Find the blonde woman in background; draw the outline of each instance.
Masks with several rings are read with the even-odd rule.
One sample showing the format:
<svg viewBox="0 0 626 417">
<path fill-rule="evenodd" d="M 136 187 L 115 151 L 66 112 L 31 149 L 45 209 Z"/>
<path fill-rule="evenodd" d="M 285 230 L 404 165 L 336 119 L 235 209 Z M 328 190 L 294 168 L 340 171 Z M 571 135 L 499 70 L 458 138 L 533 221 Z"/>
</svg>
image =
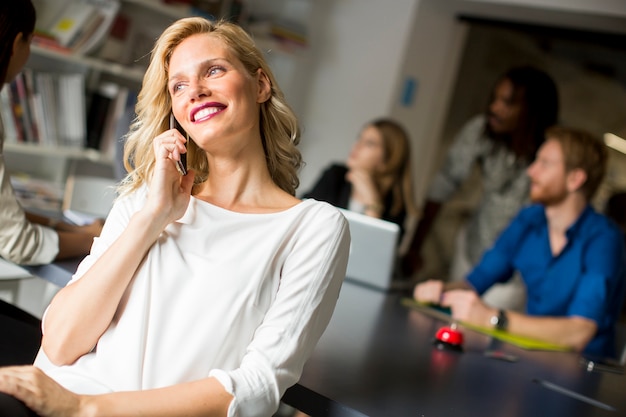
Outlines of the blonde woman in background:
<svg viewBox="0 0 626 417">
<path fill-rule="evenodd" d="M 394 120 L 382 118 L 368 123 L 362 128 L 345 164 L 333 164 L 325 170 L 310 191 L 306 192 L 303 197 L 328 202 L 339 207 L 396 223 L 404 230 L 407 217 L 416 214 L 413 196 L 413 187 L 411 173 L 410 144 L 408 135 L 403 127 Z"/>
</svg>

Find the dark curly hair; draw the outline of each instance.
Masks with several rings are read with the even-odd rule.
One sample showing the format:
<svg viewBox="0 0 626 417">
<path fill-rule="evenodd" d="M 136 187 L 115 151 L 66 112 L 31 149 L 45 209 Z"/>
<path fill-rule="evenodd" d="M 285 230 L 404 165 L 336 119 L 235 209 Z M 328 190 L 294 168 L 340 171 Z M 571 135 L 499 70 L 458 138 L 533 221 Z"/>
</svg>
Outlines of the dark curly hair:
<svg viewBox="0 0 626 417">
<path fill-rule="evenodd" d="M 540 145 L 544 142 L 546 129 L 558 122 L 559 100 L 557 87 L 552 77 L 542 70 L 529 66 L 519 66 L 510 69 L 499 77 L 496 86 L 504 80 L 508 80 L 513 84 L 514 92 L 514 98 L 521 103 L 521 111 L 517 129 L 507 139 L 504 143 L 518 158 L 529 162 L 533 160 Z M 486 136 L 493 140 L 497 140 L 496 136 L 491 132 L 487 123 L 485 129 Z"/>
<path fill-rule="evenodd" d="M 25 38 L 30 36 L 34 32 L 36 19 L 36 12 L 31 0 L 5 0 L 0 3 L 0 79 L 1 82 L 0 87 L 7 81 L 6 76 L 12 53 L 13 43 L 18 34 L 22 33 Z"/>
</svg>

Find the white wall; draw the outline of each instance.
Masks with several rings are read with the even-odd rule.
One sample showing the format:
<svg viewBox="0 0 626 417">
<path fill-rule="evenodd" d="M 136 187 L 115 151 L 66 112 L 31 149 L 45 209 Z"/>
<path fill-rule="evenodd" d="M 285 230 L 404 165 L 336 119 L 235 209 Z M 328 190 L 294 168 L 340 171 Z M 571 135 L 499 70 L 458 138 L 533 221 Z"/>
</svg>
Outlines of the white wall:
<svg viewBox="0 0 626 417">
<path fill-rule="evenodd" d="M 390 112 L 396 118 L 406 126 L 412 139 L 412 148 L 413 174 L 416 200 L 420 201 L 429 183 L 433 171 L 437 168 L 434 156 L 437 151 L 442 130 L 463 50 L 467 29 L 465 25 L 454 18 L 454 9 L 449 2 L 443 2 L 439 0 L 422 0 L 419 5 L 417 16 L 410 35 L 410 39 L 405 55 L 402 74 L 397 81 L 396 90 L 396 97 Z M 409 77 L 417 81 L 417 89 L 413 104 L 406 106 L 401 99 L 405 83 Z"/>
<path fill-rule="evenodd" d="M 395 96 L 396 81 L 403 65 L 406 47 L 419 0 L 395 0 L 391 2 L 376 0 L 315 0 L 311 36 L 310 67 L 308 73 L 303 73 L 300 82 L 308 84 L 308 96 L 301 117 L 303 132 L 301 146 L 306 165 L 302 171 L 300 192 L 307 190 L 326 166 L 333 161 L 344 161 L 362 125 L 371 118 L 389 115 Z"/>
<path fill-rule="evenodd" d="M 306 164 L 301 174 L 301 192 L 307 190 L 330 161 L 344 161 L 362 125 L 373 118 L 384 116 L 394 117 L 406 127 L 412 139 L 413 174 L 416 184 L 416 197 L 421 195 L 433 169 L 432 162 L 456 75 L 456 68 L 463 48 L 464 26 L 454 18 L 452 3 L 438 0 L 396 0 L 392 2 L 382 2 L 375 0 L 341 0 L 316 2 L 313 23 L 310 80 L 300 80 L 308 84 L 308 97 L 301 117 L 304 127 L 301 148 Z M 412 100 L 403 104 L 402 98 L 408 79 L 415 80 L 416 88 Z"/>
</svg>

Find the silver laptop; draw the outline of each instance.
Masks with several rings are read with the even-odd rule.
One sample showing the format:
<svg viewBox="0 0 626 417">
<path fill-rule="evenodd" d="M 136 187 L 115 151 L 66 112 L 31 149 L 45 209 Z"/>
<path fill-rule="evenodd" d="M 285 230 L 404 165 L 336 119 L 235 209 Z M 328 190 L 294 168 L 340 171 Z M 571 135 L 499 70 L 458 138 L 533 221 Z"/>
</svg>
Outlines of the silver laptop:
<svg viewBox="0 0 626 417">
<path fill-rule="evenodd" d="M 400 229 L 396 223 L 370 217 L 356 212 L 340 209 L 343 214 L 348 221 L 351 235 L 351 243 L 346 275 L 346 279 L 384 290 L 391 290 L 393 272 L 396 256 L 397 246 Z"/>
</svg>

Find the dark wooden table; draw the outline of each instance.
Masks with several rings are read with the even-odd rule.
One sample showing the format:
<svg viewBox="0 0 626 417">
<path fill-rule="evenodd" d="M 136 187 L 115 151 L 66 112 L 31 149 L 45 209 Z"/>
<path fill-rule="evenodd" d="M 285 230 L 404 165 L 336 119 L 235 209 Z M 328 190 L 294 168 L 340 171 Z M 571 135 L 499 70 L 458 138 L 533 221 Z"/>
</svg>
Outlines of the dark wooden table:
<svg viewBox="0 0 626 417">
<path fill-rule="evenodd" d="M 400 294 L 389 294 L 345 282 L 332 320 L 306 365 L 299 383 L 288 390 L 283 398 L 284 402 L 314 416 L 449 416 L 453 417 L 474 416 L 626 416 L 626 376 L 609 372 L 587 371 L 580 363 L 580 355 L 568 352 L 529 351 L 493 339 L 486 335 L 463 328 L 464 341 L 463 352 L 439 350 L 432 343 L 435 334 L 446 322 L 402 305 Z M 602 403 L 615 412 L 547 388 L 537 380 L 553 384 Z M 516 363 L 486 357 L 483 352 L 494 349 L 508 353 L 517 357 Z"/>
<path fill-rule="evenodd" d="M 463 352 L 439 350 L 432 343 L 435 333 L 447 322 L 401 305 L 401 294 L 387 293 L 345 281 L 333 318 L 306 365 L 299 383 L 289 389 L 283 398 L 284 402 L 314 416 L 385 416 L 449 416 L 453 417 L 476 416 L 566 416 L 571 417 L 626 416 L 626 375 L 608 372 L 588 371 L 580 364 L 580 354 L 524 350 L 468 329 L 463 329 L 464 339 Z M 37 326 L 5 316 L 0 318 L 0 351 L 1 363 L 30 363 L 33 346 L 38 346 L 40 332 Z M 65 285 L 78 264 L 78 260 L 31 268 L 32 273 L 58 285 Z M 601 404 L 594 405 L 548 388 L 536 380 L 564 388 Z M 494 349 L 513 355 L 519 360 L 511 362 L 486 357 L 483 352 Z M 25 337 L 23 352 L 8 353 L 16 337 Z"/>
</svg>

